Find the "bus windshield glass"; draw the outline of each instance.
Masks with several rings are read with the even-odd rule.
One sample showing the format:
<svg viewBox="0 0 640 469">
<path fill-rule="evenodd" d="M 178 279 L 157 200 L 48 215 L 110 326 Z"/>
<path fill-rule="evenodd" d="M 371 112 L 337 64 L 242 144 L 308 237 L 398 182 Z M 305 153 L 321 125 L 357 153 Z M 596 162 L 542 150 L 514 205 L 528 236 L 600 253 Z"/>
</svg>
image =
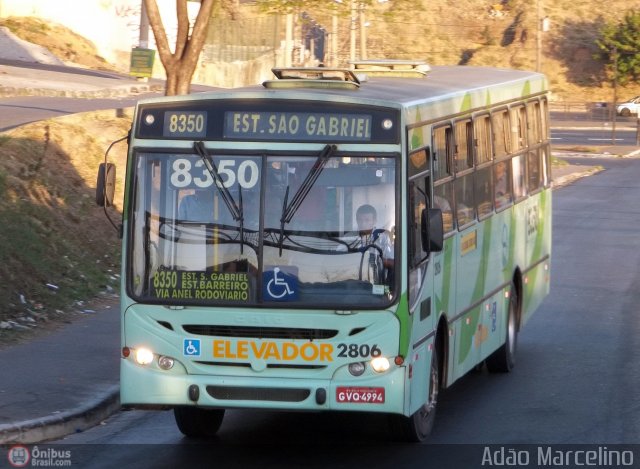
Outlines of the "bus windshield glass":
<svg viewBox="0 0 640 469">
<path fill-rule="evenodd" d="M 397 188 L 398 154 L 346 154 L 329 145 L 317 153 L 249 154 L 210 150 L 198 145 L 189 153 L 138 152 L 135 157 L 135 174 L 132 186 L 133 215 L 128 235 L 132 246 L 127 260 L 131 274 L 127 287 L 130 295 L 138 301 L 150 303 L 241 306 L 254 305 L 281 307 L 283 302 L 302 308 L 322 307 L 340 309 L 384 307 L 394 301 L 396 260 Z"/>
</svg>

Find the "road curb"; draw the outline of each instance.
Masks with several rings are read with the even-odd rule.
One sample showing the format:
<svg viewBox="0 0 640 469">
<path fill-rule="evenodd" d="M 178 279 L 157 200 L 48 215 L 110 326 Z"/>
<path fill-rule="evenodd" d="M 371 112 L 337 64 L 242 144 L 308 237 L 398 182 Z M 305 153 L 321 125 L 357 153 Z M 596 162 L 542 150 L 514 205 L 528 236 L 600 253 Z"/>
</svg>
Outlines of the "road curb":
<svg viewBox="0 0 640 469">
<path fill-rule="evenodd" d="M 20 443 L 25 444 L 34 443 L 61 438 L 70 434 L 84 431 L 96 425 L 116 412 L 121 408 L 119 396 L 119 385 L 113 385 L 105 393 L 73 410 L 22 422 L 0 425 L 0 444 L 9 444 Z"/>
<path fill-rule="evenodd" d="M 140 85 L 127 85 L 95 90 L 66 90 L 46 88 L 22 88 L 7 86 L 0 86 L 0 97 L 36 96 L 47 97 L 87 98 L 101 98 L 120 97 L 149 92 L 164 92 L 164 85 L 158 84 L 146 85 L 142 84 Z"/>
<path fill-rule="evenodd" d="M 603 167 L 593 167 L 585 171 L 572 173 L 571 173 L 552 180 L 552 189 L 557 189 L 565 186 L 570 184 L 579 179 L 593 175 L 603 171 Z"/>
</svg>

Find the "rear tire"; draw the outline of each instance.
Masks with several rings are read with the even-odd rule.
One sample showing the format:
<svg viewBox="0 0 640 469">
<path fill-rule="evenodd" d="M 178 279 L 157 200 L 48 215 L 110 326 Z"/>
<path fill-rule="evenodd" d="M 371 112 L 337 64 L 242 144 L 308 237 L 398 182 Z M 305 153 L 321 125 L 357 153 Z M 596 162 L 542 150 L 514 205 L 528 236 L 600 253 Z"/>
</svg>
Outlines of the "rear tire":
<svg viewBox="0 0 640 469">
<path fill-rule="evenodd" d="M 624 117 L 627 117 L 631 115 L 631 113 L 629 109 L 628 108 L 624 108 L 620 111 L 620 115 Z"/>
<path fill-rule="evenodd" d="M 518 326 L 517 322 L 518 304 L 518 297 L 515 285 L 512 284 L 510 290 L 505 343 L 486 359 L 486 363 L 487 367 L 490 372 L 499 372 L 503 373 L 510 372 L 515 365 L 516 361 L 517 340 Z"/>
<path fill-rule="evenodd" d="M 174 415 L 176 423 L 179 429 L 185 436 L 193 438 L 212 437 L 216 435 L 222 423 L 225 413 L 225 409 L 206 409 L 198 407 L 183 406 L 174 408 Z"/>
<path fill-rule="evenodd" d="M 412 415 L 408 417 L 400 415 L 395 415 L 391 416 L 390 427 L 395 437 L 407 442 L 420 443 L 425 442 L 433 429 L 437 407 L 437 402 L 440 385 L 440 374 L 437 348 L 434 348 L 431 359 L 429 387 L 427 401 Z"/>
</svg>

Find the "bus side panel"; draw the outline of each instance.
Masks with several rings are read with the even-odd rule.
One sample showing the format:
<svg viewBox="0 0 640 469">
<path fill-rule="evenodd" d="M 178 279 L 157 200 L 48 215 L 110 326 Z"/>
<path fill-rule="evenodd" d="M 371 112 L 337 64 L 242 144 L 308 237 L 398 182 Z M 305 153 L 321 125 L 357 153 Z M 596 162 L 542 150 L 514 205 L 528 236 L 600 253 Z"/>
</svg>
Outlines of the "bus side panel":
<svg viewBox="0 0 640 469">
<path fill-rule="evenodd" d="M 528 265 L 524 273 L 523 285 L 524 295 L 522 306 L 521 325 L 524 325 L 549 293 L 550 285 L 551 224 L 552 200 L 551 190 L 546 190 L 531 197 L 527 200 L 526 213 L 526 253 Z"/>
<path fill-rule="evenodd" d="M 482 322 L 482 308 L 478 305 L 469 310 L 468 308 L 482 298 L 485 292 L 486 284 L 486 278 L 483 259 L 483 244 L 485 237 L 482 225 L 477 223 L 457 234 L 458 244 L 455 259 L 457 266 L 456 316 L 463 314 L 456 322 L 456 349 L 455 370 L 456 378 L 464 375 L 479 362 L 481 344 L 486 337 Z"/>
<path fill-rule="evenodd" d="M 510 262 L 510 252 L 511 246 L 509 242 L 511 229 L 511 210 L 506 210 L 487 219 L 483 223 L 483 248 L 484 276 L 486 280 L 482 305 L 482 328 L 479 332 L 482 344 L 480 354 L 480 360 L 484 359 L 503 344 L 506 336 L 506 321 L 508 301 L 504 293 L 509 290 L 514 268 Z"/>
</svg>

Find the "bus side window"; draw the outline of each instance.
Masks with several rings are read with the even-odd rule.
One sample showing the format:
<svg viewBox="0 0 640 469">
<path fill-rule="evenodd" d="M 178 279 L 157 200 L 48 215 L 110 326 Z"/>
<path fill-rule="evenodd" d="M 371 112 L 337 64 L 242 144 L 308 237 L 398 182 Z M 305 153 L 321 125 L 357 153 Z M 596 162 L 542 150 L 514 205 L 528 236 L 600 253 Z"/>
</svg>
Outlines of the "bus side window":
<svg viewBox="0 0 640 469">
<path fill-rule="evenodd" d="M 512 162 L 513 189 L 514 197 L 516 201 L 521 199 L 526 196 L 527 190 L 526 182 L 526 178 L 525 155 L 519 155 L 512 158 L 511 162 Z"/>
<path fill-rule="evenodd" d="M 533 145 L 541 142 L 541 134 L 540 129 L 541 123 L 540 106 L 538 102 L 528 102 L 526 106 L 527 114 L 527 119 L 528 139 L 529 145 Z"/>
<path fill-rule="evenodd" d="M 510 161 L 503 161 L 498 163 L 494 167 L 494 197 L 496 210 L 499 210 L 505 207 L 512 202 L 511 175 L 511 167 L 508 163 Z"/>
<path fill-rule="evenodd" d="M 456 191 L 455 195 L 456 199 L 456 214 L 459 227 L 462 227 L 470 223 L 475 220 L 475 208 L 473 184 L 473 173 L 455 179 L 455 187 Z"/>
<path fill-rule="evenodd" d="M 453 151 L 453 133 L 450 124 L 436 128 L 434 131 L 433 137 L 434 161 L 433 165 L 434 177 L 435 180 L 441 179 L 452 175 L 451 166 Z"/>
<path fill-rule="evenodd" d="M 449 181 L 435 186 L 434 187 L 434 194 L 433 207 L 438 208 L 442 211 L 444 234 L 453 231 L 454 227 L 454 221 L 452 208 L 453 204 L 453 181 Z"/>
<path fill-rule="evenodd" d="M 495 112 L 491 115 L 494 141 L 495 157 L 498 158 L 502 157 L 511 152 L 510 136 L 511 138 L 509 119 L 509 114 L 507 109 L 503 109 Z"/>
<path fill-rule="evenodd" d="M 481 165 L 490 161 L 493 159 L 493 152 L 491 146 L 491 129 L 490 116 L 486 114 L 474 118 L 474 139 L 476 150 L 476 164 Z"/>
<path fill-rule="evenodd" d="M 473 151 L 473 128 L 470 120 L 463 120 L 455 123 L 455 150 L 454 154 L 455 158 L 455 171 L 457 172 L 472 168 L 474 164 Z"/>
<path fill-rule="evenodd" d="M 481 219 L 492 213 L 493 209 L 492 172 L 491 166 L 478 169 L 475 173 L 475 181 L 474 185 L 475 189 L 475 198 L 477 205 L 478 217 Z"/>
<path fill-rule="evenodd" d="M 527 136 L 525 132 L 526 128 L 526 112 L 524 106 L 519 106 L 511 109 L 511 129 L 513 146 L 511 151 L 516 152 L 527 147 Z"/>
<path fill-rule="evenodd" d="M 527 188 L 529 193 L 533 193 L 543 185 L 543 179 L 541 169 L 541 153 L 540 149 L 536 149 L 528 152 L 527 157 Z"/>
</svg>

